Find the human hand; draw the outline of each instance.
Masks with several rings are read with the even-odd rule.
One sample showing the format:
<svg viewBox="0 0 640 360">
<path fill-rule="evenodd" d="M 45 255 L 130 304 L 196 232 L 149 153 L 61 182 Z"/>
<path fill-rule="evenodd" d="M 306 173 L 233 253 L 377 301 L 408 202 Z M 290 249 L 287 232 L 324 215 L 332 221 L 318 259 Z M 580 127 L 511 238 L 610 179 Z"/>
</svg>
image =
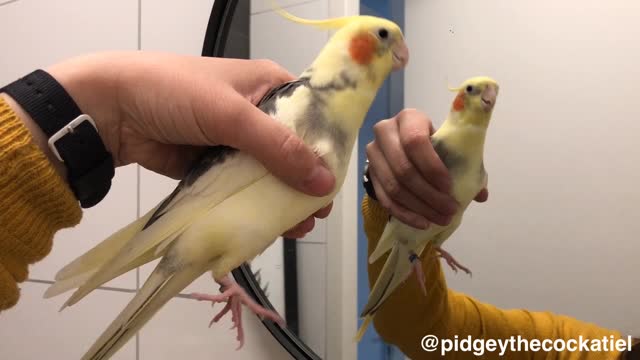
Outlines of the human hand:
<svg viewBox="0 0 640 360">
<path fill-rule="evenodd" d="M 114 158 L 116 167 L 136 163 L 150 170 L 177 179 L 182 178 L 205 146 L 224 144 L 251 154 L 277 176 L 293 187 L 308 194 L 319 196 L 329 194 L 336 182 L 329 170 L 324 167 L 317 156 L 288 128 L 272 119 L 255 106 L 272 87 L 293 79 L 292 75 L 271 61 L 215 58 L 144 52 L 119 52 L 94 54 L 68 60 L 50 67 L 47 71 L 63 85 L 84 112 L 92 116 L 106 147 Z M 313 228 L 314 220 L 313 215 L 290 231 L 288 235 L 299 237 Z M 316 212 L 316 217 L 327 217 L 331 207 Z"/>
<path fill-rule="evenodd" d="M 375 140 L 367 145 L 367 154 L 369 161 L 369 174 L 379 201 L 394 217 L 411 226 L 424 229 L 431 223 L 442 225 L 448 224 L 457 209 L 457 203 L 450 193 L 451 182 L 448 171 L 431 144 L 430 137 L 435 131 L 431 121 L 426 115 L 414 109 L 405 109 L 392 118 L 380 121 L 374 127 Z M 488 191 L 485 187 L 474 199 L 480 203 L 488 199 Z"/>
</svg>

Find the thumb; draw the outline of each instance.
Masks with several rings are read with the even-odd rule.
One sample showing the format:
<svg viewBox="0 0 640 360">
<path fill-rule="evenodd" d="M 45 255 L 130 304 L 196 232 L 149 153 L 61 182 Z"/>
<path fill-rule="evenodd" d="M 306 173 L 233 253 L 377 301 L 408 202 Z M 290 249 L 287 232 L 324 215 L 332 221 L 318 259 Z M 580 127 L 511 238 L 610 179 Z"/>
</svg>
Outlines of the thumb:
<svg viewBox="0 0 640 360">
<path fill-rule="evenodd" d="M 331 192 L 335 185 L 335 178 L 319 157 L 289 128 L 269 116 L 243 98 L 244 104 L 238 104 L 240 113 L 234 120 L 233 128 L 225 139 L 228 145 L 248 153 L 254 157 L 276 176 L 289 185 L 312 196 L 324 196 Z"/>
</svg>

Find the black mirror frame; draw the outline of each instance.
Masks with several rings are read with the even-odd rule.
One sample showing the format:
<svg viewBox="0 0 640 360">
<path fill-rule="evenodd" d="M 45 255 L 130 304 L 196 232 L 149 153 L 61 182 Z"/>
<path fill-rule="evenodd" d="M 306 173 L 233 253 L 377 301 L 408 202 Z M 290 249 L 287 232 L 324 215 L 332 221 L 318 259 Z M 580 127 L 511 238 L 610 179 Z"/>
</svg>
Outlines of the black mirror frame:
<svg viewBox="0 0 640 360">
<path fill-rule="evenodd" d="M 203 43 L 202 56 L 209 57 L 223 57 L 231 23 L 237 6 L 238 0 L 215 0 L 211 12 Z M 287 328 L 282 328 L 271 321 L 262 319 L 262 323 L 279 343 L 297 360 L 321 360 L 321 358 L 311 349 L 293 332 Z M 235 279 L 247 292 L 257 302 L 266 308 L 276 311 L 266 295 L 263 291 L 258 280 L 247 263 L 245 263 L 231 272 Z M 284 239 L 285 244 L 291 242 L 295 247 L 295 240 L 289 239 Z M 285 272 L 289 270 L 290 265 L 285 267 Z M 292 288 L 297 291 L 297 285 Z M 295 270 L 295 263 L 292 268 Z M 286 251 L 288 246 L 284 246 Z"/>
</svg>

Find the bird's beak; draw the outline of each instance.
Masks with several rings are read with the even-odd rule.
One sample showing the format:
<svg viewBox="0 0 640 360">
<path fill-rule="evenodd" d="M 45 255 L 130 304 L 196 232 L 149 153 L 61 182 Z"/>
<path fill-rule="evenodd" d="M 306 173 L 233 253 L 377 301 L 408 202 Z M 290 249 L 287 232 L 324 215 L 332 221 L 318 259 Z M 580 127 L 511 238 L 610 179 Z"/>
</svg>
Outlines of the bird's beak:
<svg viewBox="0 0 640 360">
<path fill-rule="evenodd" d="M 488 111 L 492 110 L 495 104 L 497 97 L 497 93 L 498 93 L 497 89 L 494 85 L 490 84 L 483 91 L 481 95 L 482 108 L 486 111 Z"/>
<path fill-rule="evenodd" d="M 406 45 L 404 40 L 400 40 L 393 45 L 392 49 L 393 61 L 393 65 L 392 70 L 398 70 L 403 69 L 407 64 L 409 60 L 409 50 Z"/>
</svg>

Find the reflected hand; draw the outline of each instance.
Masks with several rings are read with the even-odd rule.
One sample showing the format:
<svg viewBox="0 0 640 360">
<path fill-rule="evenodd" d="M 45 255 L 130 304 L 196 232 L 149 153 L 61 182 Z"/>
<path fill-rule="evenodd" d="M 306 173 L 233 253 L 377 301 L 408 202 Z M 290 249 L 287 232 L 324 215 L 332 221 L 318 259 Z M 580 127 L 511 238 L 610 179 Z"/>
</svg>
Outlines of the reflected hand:
<svg viewBox="0 0 640 360">
<path fill-rule="evenodd" d="M 430 139 L 435 130 L 430 119 L 424 114 L 414 109 L 405 109 L 392 118 L 380 121 L 374 127 L 375 140 L 367 145 L 367 154 L 369 161 L 369 173 L 377 197 L 381 205 L 388 210 L 390 214 L 407 225 L 424 229 L 431 223 L 446 226 L 457 210 L 458 202 L 450 195 L 451 181 L 448 170 L 434 149 Z M 485 187 L 474 199 L 479 202 L 488 200 L 488 191 Z"/>
</svg>

